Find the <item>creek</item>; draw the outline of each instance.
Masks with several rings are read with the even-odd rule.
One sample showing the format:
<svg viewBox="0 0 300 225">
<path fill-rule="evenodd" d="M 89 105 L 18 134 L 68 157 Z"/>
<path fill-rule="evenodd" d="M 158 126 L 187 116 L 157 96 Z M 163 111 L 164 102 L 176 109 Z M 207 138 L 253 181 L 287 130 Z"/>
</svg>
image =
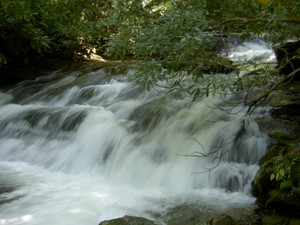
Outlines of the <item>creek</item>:
<svg viewBox="0 0 300 225">
<path fill-rule="evenodd" d="M 75 68 L 58 70 L 33 80 L 24 81 L 9 88 L 2 89 L 0 93 L 0 225 L 30 224 L 57 225 L 87 225 L 98 224 L 102 221 L 126 215 L 141 216 L 154 220 L 157 224 L 166 224 L 168 219 L 172 219 L 172 210 L 183 205 L 195 206 L 204 216 L 234 208 L 253 208 L 255 199 L 251 194 L 251 183 L 260 166 L 256 164 L 267 149 L 268 137 L 260 130 L 255 118 L 268 116 L 268 109 L 260 108 L 254 115 L 245 117 L 246 107 L 239 104 L 230 109 L 218 97 L 210 97 L 194 102 L 189 99 L 174 98 L 154 90 L 147 92 L 133 86 L 127 78 L 132 71 L 129 69 L 121 70 L 118 75 L 114 74 L 117 66 L 97 67 L 97 63 L 84 63 Z M 230 57 L 234 59 L 262 57 L 272 58 L 273 54 L 268 46 L 257 42 L 231 48 Z M 232 110 L 229 115 L 227 110 Z"/>
</svg>

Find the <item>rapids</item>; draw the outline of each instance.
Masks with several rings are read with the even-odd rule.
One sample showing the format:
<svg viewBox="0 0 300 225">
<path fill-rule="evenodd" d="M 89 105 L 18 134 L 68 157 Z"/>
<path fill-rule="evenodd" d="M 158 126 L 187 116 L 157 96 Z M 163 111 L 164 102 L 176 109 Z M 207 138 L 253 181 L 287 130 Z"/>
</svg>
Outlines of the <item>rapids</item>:
<svg viewBox="0 0 300 225">
<path fill-rule="evenodd" d="M 113 68 L 96 68 L 84 74 L 80 72 L 89 67 L 88 62 L 75 70 L 58 70 L 32 81 L 24 81 L 8 89 L 3 89 L 0 94 L 0 225 L 28 224 L 59 225 L 77 224 L 92 225 L 105 220 L 127 215 L 142 216 L 153 220 L 160 224 L 166 224 L 166 215 L 174 208 L 181 205 L 192 205 L 199 208 L 205 214 L 222 211 L 237 207 L 252 208 L 255 200 L 250 193 L 251 183 L 258 169 L 257 162 L 267 149 L 268 137 L 260 131 L 254 118 L 267 115 L 268 111 L 264 109 L 258 111 L 256 115 L 245 117 L 246 108 L 240 104 L 228 109 L 220 99 L 211 97 L 193 103 L 188 99 L 176 99 L 153 90 L 148 93 L 132 85 L 126 78 L 133 71 L 127 70 L 117 76 L 112 75 Z M 232 110 L 230 114 L 226 110 Z"/>
</svg>

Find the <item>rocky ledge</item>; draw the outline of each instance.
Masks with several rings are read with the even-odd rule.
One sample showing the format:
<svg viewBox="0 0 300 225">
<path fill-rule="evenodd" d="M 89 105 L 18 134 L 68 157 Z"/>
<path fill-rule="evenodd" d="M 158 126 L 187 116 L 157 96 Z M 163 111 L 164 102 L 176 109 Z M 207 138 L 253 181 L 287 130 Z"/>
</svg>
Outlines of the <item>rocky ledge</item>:
<svg viewBox="0 0 300 225">
<path fill-rule="evenodd" d="M 204 223 L 201 218 L 193 217 L 188 217 L 184 220 L 180 219 L 181 220 L 173 220 L 166 223 L 166 225 L 300 225 L 300 218 L 295 218 L 277 214 L 272 213 L 274 212 L 265 213 L 267 212 L 262 213 L 244 209 L 234 209 L 215 216 L 209 220 Z M 126 215 L 126 216 L 119 218 L 114 219 L 101 222 L 99 225 L 161 225 L 154 222 L 148 219 L 140 217 L 130 216 Z"/>
<path fill-rule="evenodd" d="M 271 118 L 266 118 L 261 121 L 261 127 L 271 137 L 271 143 L 267 152 L 259 161 L 260 169 L 257 174 L 254 181 L 252 191 L 253 195 L 258 198 L 256 202 L 259 208 L 263 210 L 270 210 L 292 217 L 300 217 L 300 113 L 300 81 L 295 81 L 283 87 L 284 89 L 276 91 L 273 95 L 270 103 L 273 109 Z"/>
</svg>

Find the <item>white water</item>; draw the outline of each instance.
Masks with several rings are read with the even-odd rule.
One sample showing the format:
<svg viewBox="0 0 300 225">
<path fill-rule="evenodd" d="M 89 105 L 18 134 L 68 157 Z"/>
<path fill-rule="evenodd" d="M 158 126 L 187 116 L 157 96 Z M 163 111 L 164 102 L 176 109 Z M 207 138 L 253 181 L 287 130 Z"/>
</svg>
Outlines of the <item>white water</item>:
<svg viewBox="0 0 300 225">
<path fill-rule="evenodd" d="M 254 61 L 257 63 L 261 62 L 262 63 L 272 63 L 276 62 L 276 57 L 275 55 L 270 44 L 261 40 L 257 39 L 256 41 L 249 42 L 245 42 L 241 44 L 236 44 L 232 43 L 232 45 L 226 53 L 231 60 L 236 61 Z"/>
<path fill-rule="evenodd" d="M 30 82 L 24 82 L 9 90 L 1 92 L 0 111 L 0 225 L 26 224 L 61 225 L 73 224 L 88 225 L 97 224 L 104 220 L 129 215 L 142 216 L 152 219 L 161 225 L 166 222 L 165 215 L 173 208 L 180 205 L 194 205 L 205 213 L 221 211 L 236 207 L 252 207 L 255 199 L 250 195 L 251 182 L 258 169 L 257 162 L 266 149 L 267 139 L 259 130 L 254 117 L 243 118 L 246 108 L 237 105 L 229 115 L 218 106 L 225 104 L 220 100 L 211 98 L 191 104 L 186 100 L 172 99 L 156 92 L 146 93 L 132 87 L 127 80 L 106 77 L 107 70 L 99 69 L 82 77 L 78 72 L 67 72 L 57 71 L 47 77 Z M 203 158 L 183 156 L 194 152 L 211 155 Z M 242 121 L 246 123 L 245 129 L 241 129 Z M 208 170 L 217 165 L 216 169 Z"/>
</svg>

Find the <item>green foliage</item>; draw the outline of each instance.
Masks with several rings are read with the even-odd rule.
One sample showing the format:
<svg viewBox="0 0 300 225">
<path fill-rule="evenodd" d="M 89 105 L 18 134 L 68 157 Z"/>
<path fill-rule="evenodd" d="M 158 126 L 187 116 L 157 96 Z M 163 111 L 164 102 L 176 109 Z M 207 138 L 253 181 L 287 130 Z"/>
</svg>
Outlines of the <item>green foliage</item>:
<svg viewBox="0 0 300 225">
<path fill-rule="evenodd" d="M 281 1 L 283 0 L 276 0 L 262 1 L 268 3 L 264 4 L 259 4 L 260 0 L 218 0 L 216 1 L 207 1 L 207 10 L 209 13 L 208 17 L 211 25 L 214 29 L 218 29 L 224 32 L 237 32 L 241 33 L 241 37 L 246 39 L 254 34 L 263 35 L 268 35 L 272 41 L 281 41 L 295 38 L 299 38 L 299 22 L 300 2 L 293 0 Z M 232 6 L 234 6 L 234 10 L 228 10 L 229 8 L 233 9 Z"/>
<path fill-rule="evenodd" d="M 299 175 L 294 174 L 294 171 L 297 171 L 297 165 L 298 167 L 300 161 L 299 160 L 300 158 L 296 156 L 292 158 L 288 156 L 283 160 L 281 160 L 276 164 L 274 174 L 273 172 L 270 176 L 270 181 L 271 181 L 275 180 L 279 185 L 280 190 L 283 191 L 287 191 L 291 190 L 292 187 L 298 183 L 299 183 Z"/>
<path fill-rule="evenodd" d="M 280 41 L 288 39 L 298 39 L 300 33 L 299 20 L 300 2 L 292 0 L 283 1 L 275 0 L 270 0 L 265 4 L 260 4 L 255 0 L 190 0 L 186 1 L 152 0 L 143 1 L 137 0 L 45 0 L 6 0 L 0 2 L 0 42 L 5 44 L 0 45 L 0 65 L 14 61 L 21 61 L 26 62 L 36 58 L 46 57 L 67 58 L 82 57 L 88 54 L 92 48 L 96 48 L 100 54 L 104 55 L 110 59 L 133 59 L 141 63 L 134 77 L 137 83 L 149 89 L 153 86 L 160 86 L 167 87 L 167 91 L 190 95 L 196 100 L 199 96 L 214 94 L 228 90 L 236 92 L 244 88 L 250 89 L 254 86 L 268 83 L 270 74 L 267 70 L 262 79 L 258 77 L 242 79 L 238 73 L 234 74 L 233 81 L 226 78 L 212 75 L 218 73 L 224 74 L 236 70 L 235 66 L 228 60 L 223 58 L 218 52 L 226 43 L 225 35 L 232 33 L 239 33 L 242 39 L 246 39 L 254 34 L 268 36 L 271 41 Z"/>
<path fill-rule="evenodd" d="M 0 53 L 0 68 L 2 64 L 7 64 L 6 58 L 3 56 L 4 55 Z"/>
<path fill-rule="evenodd" d="M 137 60 L 142 62 L 133 77 L 138 85 L 140 84 L 149 90 L 151 86 L 159 86 L 167 88 L 167 91 L 180 92 L 191 95 L 195 98 L 205 93 L 209 95 L 210 88 L 215 86 L 214 81 L 208 81 L 207 85 L 200 87 L 198 81 L 203 78 L 203 73 L 216 73 L 220 70 L 224 70 L 224 65 L 231 70 L 233 69 L 232 65 L 217 54 L 219 37 L 215 37 L 214 33 L 206 31 L 208 27 L 204 9 L 205 1 L 174 1 L 166 3 L 162 1 L 155 6 L 153 4 L 150 9 L 132 5 L 130 15 L 137 11 L 139 12 L 139 20 L 125 16 L 119 16 L 127 19 L 122 28 L 108 43 L 107 56 L 114 56 L 123 59 L 129 56 Z M 183 80 L 187 80 L 186 78 L 191 79 L 183 84 Z"/>
<path fill-rule="evenodd" d="M 38 17 L 41 12 L 38 11 L 38 5 L 34 4 L 29 4 L 28 2 L 20 0 L 14 1 L 3 1 L 1 4 L 1 9 L 0 19 L 2 26 L 0 34 L 0 39 L 2 43 L 5 43 L 5 45 L 1 46 L 1 50 L 2 54 L 8 54 L 8 57 L 10 57 L 9 53 L 17 56 L 22 57 L 33 52 L 40 53 L 44 51 L 49 48 L 50 39 L 45 33 L 38 25 Z"/>
<path fill-rule="evenodd" d="M 238 32 L 243 40 L 255 35 L 268 35 L 271 41 L 280 41 L 290 38 L 299 38 L 299 26 L 294 24 L 292 17 L 299 15 L 299 3 L 288 1 L 280 4 L 276 1 L 269 1 L 267 5 L 262 5 L 255 1 L 242 0 L 202 1 L 191 0 L 189 1 L 152 1 L 146 6 L 142 6 L 140 2 L 132 1 L 126 5 L 125 1 L 117 1 L 119 9 L 123 7 L 118 16 L 120 25 L 115 35 L 109 40 L 106 54 L 110 57 L 124 59 L 130 57 L 142 62 L 137 72 L 133 77 L 137 84 L 140 84 L 148 90 L 152 87 L 164 88 L 168 92 L 174 92 L 192 96 L 194 100 L 200 96 L 214 94 L 220 92 L 225 94 L 227 90 L 237 92 L 245 88 L 251 90 L 255 87 L 269 84 L 273 73 L 267 68 L 259 73 L 259 76 L 248 78 L 241 78 L 237 72 L 232 80 L 217 76 L 206 76 L 218 73 L 225 73 L 233 71 L 235 67 L 219 55 L 219 51 L 225 44 L 222 35 L 227 33 Z"/>
<path fill-rule="evenodd" d="M 0 20 L 1 24 L 0 37 L 0 41 L 5 44 L 0 46 L 0 53 L 9 61 L 15 60 L 22 61 L 27 61 L 34 57 L 38 57 L 48 55 L 63 58 L 71 58 L 81 51 L 85 52 L 89 49 L 98 46 L 102 38 L 108 36 L 107 26 L 102 24 L 102 19 L 105 15 L 106 7 L 109 7 L 109 1 L 56 0 L 57 1 L 49 0 L 45 1 L 41 0 L 33 0 L 29 1 L 23 0 L 8 0 L 0 2 Z"/>
</svg>

